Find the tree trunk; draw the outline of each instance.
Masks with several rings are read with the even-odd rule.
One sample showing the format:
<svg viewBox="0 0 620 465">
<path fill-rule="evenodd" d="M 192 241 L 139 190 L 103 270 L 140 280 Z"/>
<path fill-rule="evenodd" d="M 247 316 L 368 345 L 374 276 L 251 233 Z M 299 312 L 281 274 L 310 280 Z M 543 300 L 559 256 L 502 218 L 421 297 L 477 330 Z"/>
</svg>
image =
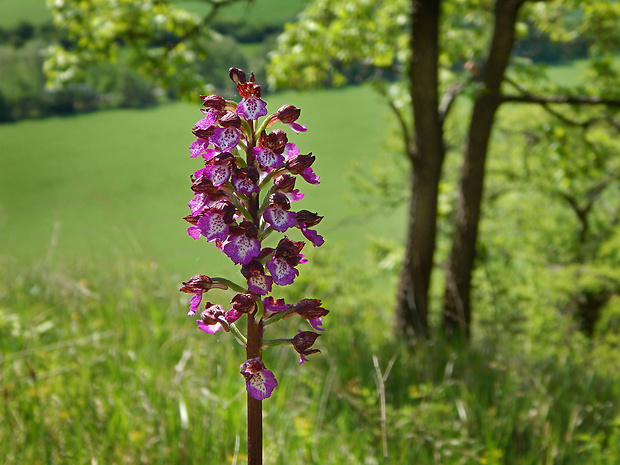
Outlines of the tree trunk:
<svg viewBox="0 0 620 465">
<path fill-rule="evenodd" d="M 497 0 L 495 7 L 495 22 L 490 51 L 480 77 L 482 88 L 474 102 L 461 174 L 461 181 L 455 221 L 455 229 L 450 259 L 446 275 L 443 318 L 445 334 L 451 339 L 468 338 L 470 329 L 471 315 L 470 299 L 472 272 L 473 272 L 483 190 L 486 158 L 488 150 L 488 145 L 497 110 L 501 102 L 501 86 L 514 44 L 515 28 L 518 12 L 525 0 Z"/>
<path fill-rule="evenodd" d="M 438 67 L 440 0 L 412 0 L 411 19 L 412 28 L 411 41 L 412 58 L 410 67 L 411 97 L 413 107 L 415 140 L 413 146 L 407 148 L 411 164 L 411 194 L 406 252 L 402 270 L 397 298 L 396 320 L 397 330 L 412 342 L 415 338 L 428 336 L 427 318 L 428 308 L 428 296 L 435 246 L 438 187 L 445 151 L 443 142 L 442 123 L 439 112 Z"/>
</svg>

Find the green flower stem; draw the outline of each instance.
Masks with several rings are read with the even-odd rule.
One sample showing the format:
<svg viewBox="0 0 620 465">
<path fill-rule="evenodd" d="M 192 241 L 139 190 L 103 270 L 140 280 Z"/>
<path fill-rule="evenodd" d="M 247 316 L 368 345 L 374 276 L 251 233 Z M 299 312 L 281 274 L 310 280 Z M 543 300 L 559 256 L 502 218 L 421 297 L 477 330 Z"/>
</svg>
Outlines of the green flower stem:
<svg viewBox="0 0 620 465">
<path fill-rule="evenodd" d="M 241 121 L 242 124 L 248 136 L 248 141 L 251 145 L 252 142 L 253 136 L 252 128 L 249 123 L 249 122 L 242 118 Z"/>
<path fill-rule="evenodd" d="M 229 198 L 238 210 L 240 210 L 243 215 L 247 220 L 252 221 L 252 217 L 248 210 L 245 207 L 239 200 L 237 196 L 233 194 L 227 196 L 229 197 Z"/>
<path fill-rule="evenodd" d="M 270 227 L 269 227 L 265 229 L 260 233 L 258 238 L 261 242 L 267 238 L 273 231 L 274 230 Z"/>
<path fill-rule="evenodd" d="M 224 284 L 228 286 L 230 288 L 236 291 L 241 293 L 245 293 L 247 292 L 247 288 L 245 288 L 239 285 L 228 279 L 220 277 L 214 277 L 213 276 L 212 281 Z"/>
<path fill-rule="evenodd" d="M 271 171 L 267 174 L 263 180 L 259 185 L 259 189 L 263 189 L 265 185 L 269 182 L 278 174 L 283 171 L 283 170 L 279 168 Z M 270 194 L 272 193 L 273 189 L 274 188 L 272 188 L 269 193 Z M 268 198 L 268 194 L 264 197 Z"/>
<path fill-rule="evenodd" d="M 276 117 L 275 114 L 272 114 L 265 118 L 264 119 L 259 127 L 256 131 L 257 134 L 259 134 L 264 131 L 265 131 L 269 123 Z"/>
<path fill-rule="evenodd" d="M 264 326 L 267 326 L 276 322 L 282 319 L 288 312 L 284 311 L 282 311 L 277 313 L 273 316 L 265 320 L 264 321 Z"/>
<path fill-rule="evenodd" d="M 247 345 L 247 339 L 243 333 L 238 329 L 234 323 L 232 323 L 228 325 L 231 331 L 231 332 L 240 343 L 245 346 Z"/>
<path fill-rule="evenodd" d="M 262 345 L 268 347 L 272 347 L 287 344 L 292 344 L 292 339 L 282 338 L 278 338 L 280 339 L 263 340 L 261 341 Z"/>
<path fill-rule="evenodd" d="M 272 186 L 267 192 L 264 196 L 261 203 L 259 207 L 259 212 L 258 210 L 259 216 L 263 214 L 265 209 L 269 204 L 269 199 L 271 195 L 275 190 L 275 186 Z"/>
<path fill-rule="evenodd" d="M 258 320 L 262 320 L 262 319 L 264 312 L 264 308 L 263 303 L 259 298 L 256 303 L 257 309 L 255 314 L 255 318 Z"/>
</svg>

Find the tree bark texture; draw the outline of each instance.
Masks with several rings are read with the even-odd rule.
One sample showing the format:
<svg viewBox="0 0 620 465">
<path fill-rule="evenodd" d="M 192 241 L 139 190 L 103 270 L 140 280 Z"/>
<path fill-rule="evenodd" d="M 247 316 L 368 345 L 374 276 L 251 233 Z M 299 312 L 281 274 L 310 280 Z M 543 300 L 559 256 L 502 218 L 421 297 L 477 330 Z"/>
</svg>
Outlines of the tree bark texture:
<svg viewBox="0 0 620 465">
<path fill-rule="evenodd" d="M 438 69 L 440 0 L 412 0 L 411 17 L 411 42 L 412 58 L 409 72 L 411 85 L 410 89 L 414 119 L 414 139 L 413 146 L 407 148 L 411 164 L 411 195 L 406 250 L 397 297 L 396 320 L 397 330 L 411 341 L 418 337 L 428 337 L 427 315 L 428 311 L 428 295 L 435 247 L 438 187 L 445 151 L 443 141 L 442 120 L 439 113 Z"/>
<path fill-rule="evenodd" d="M 468 338 L 471 319 L 470 299 L 472 274 L 473 273 L 484 182 L 485 166 L 489 142 L 497 110 L 502 101 L 501 86 L 514 44 L 516 22 L 519 10 L 526 0 L 497 0 L 495 6 L 495 23 L 489 53 L 481 72 L 480 80 L 482 87 L 474 102 L 461 173 L 461 180 L 455 220 L 455 229 L 450 257 L 446 275 L 443 319 L 444 329 L 448 338 Z"/>
</svg>

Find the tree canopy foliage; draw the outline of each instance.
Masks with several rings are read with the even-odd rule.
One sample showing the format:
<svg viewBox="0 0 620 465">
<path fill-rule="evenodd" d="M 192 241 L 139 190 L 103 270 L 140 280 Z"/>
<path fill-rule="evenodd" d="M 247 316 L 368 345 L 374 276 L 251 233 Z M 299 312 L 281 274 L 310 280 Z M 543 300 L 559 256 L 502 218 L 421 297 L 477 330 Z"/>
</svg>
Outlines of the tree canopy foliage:
<svg viewBox="0 0 620 465">
<path fill-rule="evenodd" d="M 342 84 L 368 78 L 374 79 L 395 114 L 402 133 L 403 150 L 411 164 L 411 201 L 408 238 L 397 307 L 401 327 L 410 334 L 427 336 L 428 295 L 435 254 L 438 217 L 437 205 L 446 154 L 462 153 L 459 183 L 450 212 L 443 218 L 443 230 L 452 235 L 450 257 L 440 257 L 446 264 L 442 325 L 448 334 L 469 334 L 471 289 L 475 262 L 482 259 L 478 235 L 488 153 L 497 149 L 495 133 L 504 113 L 498 113 L 499 108 L 514 103 L 534 105 L 542 111 L 541 120 L 521 120 L 509 128 L 503 126 L 503 137 L 510 137 L 512 147 L 524 147 L 519 156 L 529 161 L 530 182 L 537 178 L 537 191 L 547 192 L 567 206 L 578 222 L 572 258 L 593 263 L 605 234 L 611 234 L 617 222 L 618 206 L 610 198 L 619 178 L 613 155 L 618 148 L 614 140 L 620 126 L 613 116 L 619 104 L 617 50 L 620 3 L 616 1 L 581 2 L 573 0 L 550 2 L 519 0 L 355 0 L 340 2 L 315 0 L 294 24 L 288 25 L 269 66 L 272 87 L 293 86 L 303 88 Z M 589 60 L 587 80 L 567 88 L 546 79 L 545 65 L 537 63 L 535 40 L 548 45 L 555 43 L 568 50 L 587 50 Z M 470 109 L 468 117 L 459 111 L 457 125 L 449 121 L 456 101 Z M 523 174 L 511 166 L 512 181 Z M 546 265 L 566 263 L 556 257 Z M 451 133 L 455 125 L 462 129 Z"/>
<path fill-rule="evenodd" d="M 44 69 L 51 87 L 60 88 L 68 82 L 79 80 L 88 65 L 110 61 L 122 61 L 151 79 L 171 93 L 186 95 L 205 88 L 204 78 L 199 71 L 198 65 L 207 59 L 209 44 L 216 36 L 208 27 L 218 10 L 236 0 L 205 1 L 212 7 L 202 18 L 177 6 L 172 1 L 150 0 L 139 2 L 132 0 L 94 0 L 88 1 L 66 0 L 48 0 L 56 27 L 66 32 L 66 40 L 62 43 L 49 46 Z"/>
</svg>

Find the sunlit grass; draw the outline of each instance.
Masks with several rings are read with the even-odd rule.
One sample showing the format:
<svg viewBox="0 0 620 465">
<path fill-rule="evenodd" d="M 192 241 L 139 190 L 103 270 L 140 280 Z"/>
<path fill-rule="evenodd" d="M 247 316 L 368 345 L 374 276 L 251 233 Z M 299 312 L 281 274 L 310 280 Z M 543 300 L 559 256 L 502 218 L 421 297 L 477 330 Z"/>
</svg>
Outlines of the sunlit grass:
<svg viewBox="0 0 620 465">
<path fill-rule="evenodd" d="M 413 354 L 390 337 L 390 299 L 369 291 L 370 274 L 343 266 L 336 272 L 326 263 L 313 267 L 297 293 L 319 292 L 333 312 L 325 319 L 326 333 L 316 342 L 322 353 L 311 356 L 311 361 L 299 367 L 297 354 L 289 347 L 269 349 L 265 355 L 267 365 L 275 372 L 280 384 L 265 403 L 265 464 L 311 463 L 320 464 L 440 463 L 445 464 L 505 463 L 615 464 L 620 452 L 619 380 L 598 375 L 597 364 L 577 342 L 561 348 L 546 347 L 542 357 L 520 352 L 508 333 L 481 339 L 469 349 L 457 353 L 437 342 L 432 345 L 420 344 Z M 175 284 L 152 263 L 124 263 L 103 270 L 86 266 L 30 268 L 3 263 L 0 274 L 0 386 L 3 398 L 0 413 L 0 454 L 5 465 L 32 463 L 129 463 L 133 464 L 244 463 L 245 403 L 244 382 L 238 372 L 244 350 L 225 334 L 209 336 L 195 329 L 193 318 L 186 317 L 186 296 L 177 295 Z M 291 320 L 285 331 L 294 332 L 299 325 Z"/>
<path fill-rule="evenodd" d="M 20 22 L 28 22 L 32 24 L 41 24 L 51 20 L 52 16 L 46 6 L 46 0 L 20 0 L 18 1 L 4 0 L 0 2 L 0 27 L 14 27 Z"/>
</svg>

